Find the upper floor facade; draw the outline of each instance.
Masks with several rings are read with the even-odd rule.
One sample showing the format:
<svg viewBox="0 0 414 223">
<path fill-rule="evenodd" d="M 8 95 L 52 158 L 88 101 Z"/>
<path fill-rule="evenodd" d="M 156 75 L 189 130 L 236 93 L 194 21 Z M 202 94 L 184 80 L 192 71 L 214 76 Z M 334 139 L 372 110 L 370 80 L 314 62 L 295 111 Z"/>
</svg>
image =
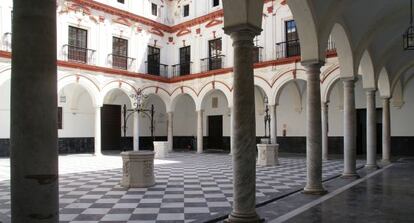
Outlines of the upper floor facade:
<svg viewBox="0 0 414 223">
<path fill-rule="evenodd" d="M 57 45 L 58 65 L 117 74 L 122 74 L 158 80 L 164 80 L 174 78 L 186 78 L 197 77 L 201 74 L 213 74 L 230 72 L 233 62 L 232 42 L 229 36 L 225 35 L 223 29 L 223 15 L 222 4 L 220 0 L 204 0 L 194 1 L 184 0 L 174 1 L 152 0 L 141 1 L 123 0 L 58 0 L 57 5 Z M 263 32 L 255 38 L 253 58 L 256 67 L 270 66 L 292 62 L 298 62 L 300 58 L 300 46 L 295 22 L 289 9 L 284 1 L 266 1 L 263 10 Z M 12 34 L 11 23 L 13 9 L 11 0 L 0 1 L 0 32 L 1 36 L 0 47 L 1 51 L 11 51 L 11 38 Z M 332 40 L 326 49 L 329 55 L 336 56 Z"/>
</svg>

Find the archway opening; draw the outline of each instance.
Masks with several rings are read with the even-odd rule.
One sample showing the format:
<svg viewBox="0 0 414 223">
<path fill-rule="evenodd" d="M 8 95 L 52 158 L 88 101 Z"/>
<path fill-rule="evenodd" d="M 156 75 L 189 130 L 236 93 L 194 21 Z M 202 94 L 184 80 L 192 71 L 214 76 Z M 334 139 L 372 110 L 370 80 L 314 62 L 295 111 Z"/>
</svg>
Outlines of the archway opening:
<svg viewBox="0 0 414 223">
<path fill-rule="evenodd" d="M 197 116 L 195 110 L 196 108 L 195 103 L 191 96 L 187 94 L 181 94 L 174 99 L 173 104 L 174 113 L 173 120 L 173 150 L 185 150 L 196 151 L 196 136 L 197 120 Z"/>
</svg>

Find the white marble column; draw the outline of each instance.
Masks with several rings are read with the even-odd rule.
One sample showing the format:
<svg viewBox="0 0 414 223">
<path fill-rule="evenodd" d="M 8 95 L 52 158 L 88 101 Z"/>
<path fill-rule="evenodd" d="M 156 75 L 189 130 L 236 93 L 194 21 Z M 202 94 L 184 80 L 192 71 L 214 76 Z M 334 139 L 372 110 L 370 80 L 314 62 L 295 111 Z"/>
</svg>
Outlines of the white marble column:
<svg viewBox="0 0 414 223">
<path fill-rule="evenodd" d="M 355 78 L 349 78 L 343 79 L 344 93 L 344 128 L 344 170 L 342 176 L 344 178 L 357 178 L 359 177 L 356 171 L 356 119 L 355 96 Z"/>
<path fill-rule="evenodd" d="M 101 108 L 102 107 L 98 106 L 96 107 L 95 108 L 95 126 L 94 147 L 94 153 L 97 157 L 98 156 L 102 155 L 101 148 Z"/>
<path fill-rule="evenodd" d="M 322 115 L 322 159 L 324 160 L 328 160 L 328 146 L 329 148 L 328 139 L 329 123 L 328 112 L 328 102 L 323 102 L 322 105 L 321 109 Z"/>
<path fill-rule="evenodd" d="M 139 130 L 139 114 L 138 112 L 134 112 L 133 117 L 133 151 L 139 151 L 139 135 L 140 137 Z"/>
<path fill-rule="evenodd" d="M 56 60 L 57 56 L 56 25 L 56 1 L 49 0 L 41 1 L 13 0 L 13 22 L 11 73 L 10 149 L 11 203 L 11 223 L 50 223 L 59 221 L 58 164 L 57 98 L 57 69 Z"/>
<path fill-rule="evenodd" d="M 247 26 L 241 29 L 231 30 L 225 30 L 227 34 L 230 34 L 233 41 L 234 57 L 234 82 L 233 98 L 234 100 L 233 107 L 233 192 L 234 196 L 233 209 L 227 220 L 229 222 L 260 222 L 259 218 L 255 211 L 256 191 L 256 145 L 254 87 L 252 52 L 253 48 L 253 39 L 257 33 L 249 28 L 252 28 Z"/>
<path fill-rule="evenodd" d="M 269 107 L 271 118 L 271 125 L 270 123 L 271 129 L 270 127 L 271 135 L 271 143 L 273 144 L 277 144 L 277 105 L 270 105 Z"/>
<path fill-rule="evenodd" d="M 386 165 L 390 163 L 390 159 L 391 155 L 390 156 L 391 146 L 391 136 L 390 115 L 390 99 L 388 98 L 383 98 L 383 115 L 382 120 L 383 118 L 382 128 L 383 126 L 382 133 L 382 163 Z"/>
<path fill-rule="evenodd" d="M 170 152 L 174 151 L 173 150 L 173 112 L 168 112 L 167 129 L 168 150 Z"/>
<path fill-rule="evenodd" d="M 307 170 L 307 182 L 303 193 L 320 195 L 327 193 L 322 184 L 322 142 L 321 107 L 320 80 L 320 69 L 323 63 L 317 63 L 315 64 L 311 64 L 305 65 L 307 74 L 307 121 L 307 140 L 306 156 Z"/>
<path fill-rule="evenodd" d="M 197 113 L 197 153 L 202 153 L 203 151 L 203 112 L 205 111 L 201 110 L 198 110 Z"/>
<path fill-rule="evenodd" d="M 233 135 L 234 129 L 233 131 L 234 126 L 233 128 L 234 119 L 234 115 L 233 113 L 234 109 L 232 107 L 228 109 L 230 109 L 230 155 L 234 154 L 233 153 L 233 146 L 234 144 L 233 139 L 234 139 Z"/>
<path fill-rule="evenodd" d="M 376 90 L 370 90 L 372 89 L 366 91 L 367 99 L 367 152 L 367 162 L 365 166 L 366 168 L 377 169 L 378 167 L 376 161 L 377 146 L 376 121 L 376 113 L 375 96 Z"/>
</svg>

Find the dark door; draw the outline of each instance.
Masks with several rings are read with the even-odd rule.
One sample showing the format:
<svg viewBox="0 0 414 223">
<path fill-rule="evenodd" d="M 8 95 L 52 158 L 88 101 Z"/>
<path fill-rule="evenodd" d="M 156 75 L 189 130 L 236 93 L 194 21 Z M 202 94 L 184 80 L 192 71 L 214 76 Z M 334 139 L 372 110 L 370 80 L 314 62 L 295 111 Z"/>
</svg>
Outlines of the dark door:
<svg viewBox="0 0 414 223">
<path fill-rule="evenodd" d="M 213 70 L 222 68 L 222 46 L 222 42 L 221 38 L 217 38 L 209 41 L 209 70 Z"/>
<path fill-rule="evenodd" d="M 289 57 L 296 56 L 300 55 L 300 47 L 298 34 L 296 26 L 296 22 L 294 20 L 290 20 L 285 22 L 286 42 L 286 57 Z"/>
<path fill-rule="evenodd" d="M 366 109 L 357 109 L 357 154 L 359 155 L 366 154 Z"/>
<path fill-rule="evenodd" d="M 148 74 L 159 75 L 160 75 L 160 49 L 155 47 L 148 46 L 148 50 L 147 63 Z"/>
<path fill-rule="evenodd" d="M 68 60 L 79 62 L 87 63 L 87 30 L 82 29 L 75 27 L 69 26 L 68 50 Z"/>
<path fill-rule="evenodd" d="M 221 115 L 219 116 L 208 116 L 208 136 L 207 145 L 208 149 L 224 149 L 223 146 L 223 124 L 222 117 Z"/>
<path fill-rule="evenodd" d="M 101 109 L 101 136 L 102 150 L 116 150 L 120 151 L 122 149 L 121 146 L 121 105 L 104 105 Z"/>
<path fill-rule="evenodd" d="M 120 38 L 114 37 L 113 38 L 113 44 L 112 59 L 113 67 L 116 68 L 127 70 L 128 66 L 128 40 Z"/>
<path fill-rule="evenodd" d="M 180 56 L 179 54 L 180 60 L 180 76 L 189 74 L 190 72 L 191 50 L 190 46 L 188 46 L 180 48 Z"/>
</svg>

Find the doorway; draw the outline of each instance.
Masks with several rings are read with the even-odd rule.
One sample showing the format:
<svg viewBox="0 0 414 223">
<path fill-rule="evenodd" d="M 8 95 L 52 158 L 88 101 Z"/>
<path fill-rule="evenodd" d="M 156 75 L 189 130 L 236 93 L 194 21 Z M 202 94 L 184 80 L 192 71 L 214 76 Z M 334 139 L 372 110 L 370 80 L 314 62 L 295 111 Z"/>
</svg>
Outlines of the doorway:
<svg viewBox="0 0 414 223">
<path fill-rule="evenodd" d="M 104 104 L 101 110 L 101 142 L 102 150 L 111 150 L 120 151 L 122 150 L 121 145 L 121 105 L 114 105 Z"/>
<path fill-rule="evenodd" d="M 366 145 L 367 139 L 366 126 L 367 128 L 366 117 L 366 113 L 367 113 L 366 109 L 357 109 L 357 155 L 361 155 L 366 154 L 366 149 L 367 149 Z M 376 109 L 377 127 L 376 126 L 377 133 L 376 131 L 377 137 L 377 154 L 381 154 L 382 150 L 382 111 L 381 107 Z"/>
<path fill-rule="evenodd" d="M 207 149 L 221 150 L 225 149 L 223 147 L 223 119 L 222 115 L 218 115 L 214 116 L 208 116 L 208 134 L 207 145 Z"/>
</svg>

